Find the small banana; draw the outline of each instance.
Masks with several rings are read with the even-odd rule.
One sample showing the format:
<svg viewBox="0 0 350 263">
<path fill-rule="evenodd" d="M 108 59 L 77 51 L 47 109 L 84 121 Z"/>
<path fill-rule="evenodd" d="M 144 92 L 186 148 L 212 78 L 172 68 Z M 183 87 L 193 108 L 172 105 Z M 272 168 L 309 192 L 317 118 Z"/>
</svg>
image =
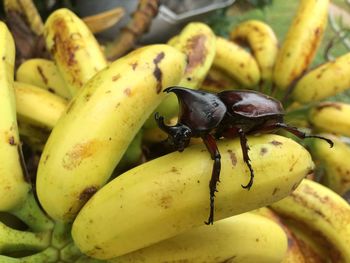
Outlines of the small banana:
<svg viewBox="0 0 350 263">
<path fill-rule="evenodd" d="M 16 97 L 16 109 L 19 119 L 23 120 L 35 126 L 49 130 L 53 128 L 60 117 L 67 107 L 67 101 L 57 95 L 53 94 L 48 91 L 32 85 L 24 83 L 18 82 L 14 82 L 15 93 Z"/>
<path fill-rule="evenodd" d="M 174 47 L 186 55 L 187 61 L 187 65 L 183 76 L 179 82 L 178 85 L 194 89 L 198 89 L 206 76 L 213 62 L 216 48 L 216 42 L 214 33 L 206 24 L 198 22 L 191 22 L 193 23 L 188 23 L 176 37 L 175 39 L 171 39 L 170 44 L 168 44 Z M 167 94 L 167 95 L 158 107 L 157 106 L 156 112 L 162 112 L 166 113 L 166 118 L 177 116 L 178 110 L 178 101 L 175 94 Z M 157 126 L 154 118 L 154 114 L 152 114 L 145 124 L 145 127 L 152 128 Z"/>
<path fill-rule="evenodd" d="M 287 89 L 307 70 L 313 59 L 320 44 L 327 24 L 328 14 L 329 0 L 301 0 L 296 14 L 293 19 L 291 26 L 289 28 L 283 43 L 277 55 L 276 61 L 273 74 L 273 80 L 277 87 L 281 89 Z"/>
<path fill-rule="evenodd" d="M 0 21 L 0 117 L 0 211 L 7 211 L 15 208 L 23 203 L 26 198 L 30 188 L 29 184 L 25 181 L 29 179 L 25 177 L 25 172 L 23 168 L 23 162 L 22 153 L 17 124 L 15 97 L 13 86 L 13 80 L 15 53 L 15 48 L 13 38 L 6 25 Z"/>
<path fill-rule="evenodd" d="M 84 91 L 80 92 L 70 103 L 50 134 L 39 163 L 37 177 L 37 190 L 39 199 L 43 207 L 52 218 L 63 221 L 72 221 L 77 213 L 85 202 L 107 181 L 135 135 L 149 116 L 165 96 L 162 89 L 178 83 L 183 74 L 186 63 L 185 56 L 179 51 L 169 45 L 150 45 L 134 51 L 110 64 L 106 69 L 99 72 L 84 87 Z"/>
<path fill-rule="evenodd" d="M 303 103 L 318 101 L 335 95 L 349 88 L 350 82 L 350 52 L 337 58 L 333 61 L 327 62 L 319 66 L 305 74 L 300 80 L 298 80 L 292 92 L 292 98 L 296 101 Z"/>
<path fill-rule="evenodd" d="M 311 109 L 308 118 L 313 127 L 322 132 L 334 133 L 346 136 L 350 136 L 350 104 L 338 102 L 321 102 Z"/>
<path fill-rule="evenodd" d="M 18 68 L 16 72 L 16 81 L 26 83 L 36 86 L 40 87 L 58 95 L 66 99 L 70 99 L 71 95 L 68 89 L 67 85 L 64 80 L 60 74 L 58 69 L 54 62 L 46 59 L 36 58 L 27 60 L 21 64 Z"/>
<path fill-rule="evenodd" d="M 250 213 L 245 213 L 217 221 L 213 226 L 202 226 L 191 229 L 174 237 L 125 255 L 107 261 L 109 262 L 122 263 L 142 262 L 146 263 L 177 262 L 190 262 L 194 263 L 207 262 L 228 262 L 229 259 L 234 258 L 233 262 L 248 263 L 253 262 L 280 263 L 287 249 L 287 238 L 282 228 L 273 221 L 258 215 Z"/>
<path fill-rule="evenodd" d="M 50 51 L 59 70 L 63 78 L 66 82 L 71 95 L 75 95 L 89 79 L 95 75 L 99 71 L 107 66 L 107 61 L 96 39 L 84 22 L 72 12 L 68 9 L 62 8 L 63 9 L 58 9 L 50 14 L 44 25 L 44 35 L 47 49 Z"/>
<path fill-rule="evenodd" d="M 216 52 L 215 57 L 213 63 L 214 66 L 224 71 L 230 76 L 236 80 L 242 85 L 248 88 L 256 86 L 259 82 L 261 78 L 259 67 L 254 57 L 247 51 L 243 48 L 236 44 L 226 39 L 221 37 L 216 37 Z"/>
<path fill-rule="evenodd" d="M 197 226 L 203 225 L 209 211 L 208 198 L 209 194 L 208 187 L 212 167 L 211 158 L 203 144 L 187 147 L 184 152 L 175 152 L 145 163 L 130 170 L 111 181 L 96 193 L 84 206 L 80 211 L 73 224 L 72 235 L 76 244 L 82 252 L 94 258 L 105 259 L 116 257 L 137 250 L 173 236 Z M 240 187 L 250 179 L 249 172 L 243 161 L 239 139 L 218 141 L 218 146 L 221 153 L 221 181 L 216 198 L 216 219 L 218 220 L 258 208 L 281 199 L 290 193 L 302 179 L 307 174 L 313 169 L 313 163 L 308 152 L 293 140 L 276 135 L 249 136 L 250 148 L 250 155 L 256 176 L 253 186 L 249 192 Z"/>
<path fill-rule="evenodd" d="M 242 41 L 244 42 L 248 42 L 250 48 L 259 66 L 261 74 L 261 81 L 263 81 L 263 84 L 268 84 L 272 82 L 272 75 L 273 69 L 277 55 L 278 49 L 278 41 L 276 36 L 274 32 L 271 27 L 267 24 L 261 21 L 257 20 L 249 20 L 239 24 L 231 30 L 230 35 L 230 40 L 238 43 Z"/>
<path fill-rule="evenodd" d="M 342 141 L 336 136 L 331 137 L 334 142 L 334 147 L 331 149 L 321 142 L 318 142 L 314 139 L 310 145 L 310 151 L 312 155 L 320 164 L 324 171 L 322 181 L 323 185 L 324 184 L 331 189 L 341 195 L 342 195 L 348 190 L 350 190 L 350 164 L 348 158 L 350 155 L 350 146 Z"/>
<path fill-rule="evenodd" d="M 350 205 L 340 196 L 328 188 L 316 182 L 306 179 L 305 178 L 292 194 L 278 202 L 269 205 L 273 210 L 282 215 L 289 218 L 292 218 L 296 221 L 301 223 L 314 232 L 314 236 L 318 233 L 329 242 L 328 253 L 335 262 L 350 262 Z"/>
</svg>

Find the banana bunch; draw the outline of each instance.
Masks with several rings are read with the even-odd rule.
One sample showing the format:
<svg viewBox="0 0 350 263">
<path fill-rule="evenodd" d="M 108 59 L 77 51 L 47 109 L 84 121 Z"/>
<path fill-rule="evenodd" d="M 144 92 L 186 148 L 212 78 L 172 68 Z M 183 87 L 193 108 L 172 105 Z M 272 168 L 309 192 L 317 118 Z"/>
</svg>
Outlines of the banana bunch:
<svg viewBox="0 0 350 263">
<path fill-rule="evenodd" d="M 350 205 L 340 197 L 350 191 L 349 165 L 346 158 L 350 153 L 344 136 L 349 136 L 349 104 L 333 101 L 322 101 L 349 88 L 348 53 L 307 72 L 326 27 L 329 0 L 301 0 L 296 16 L 280 48 L 275 33 L 267 23 L 257 20 L 245 20 L 230 30 L 228 39 L 215 35 L 212 29 L 203 23 L 191 22 L 166 43 L 143 46 L 114 61 L 107 62 L 92 32 L 80 18 L 68 9 L 59 9 L 51 13 L 41 29 L 53 60 L 35 58 L 24 61 L 14 73 L 14 42 L 5 24 L 0 22 L 0 109 L 0 133 L 5 140 L 0 140 L 0 176 L 3 180 L 0 189 L 0 262 L 218 262 L 335 262 L 350 262 Z M 221 174 L 215 199 L 215 223 L 211 226 L 204 225 L 210 208 L 208 204 L 208 183 L 212 174 L 212 159 L 201 139 L 194 139 L 185 151 L 163 154 L 169 150 L 161 142 L 166 138 L 155 125 L 154 111 L 166 113 L 167 121 L 177 123 L 178 100 L 163 93 L 163 89 L 174 85 L 217 92 L 225 89 L 242 88 L 284 94 L 288 100 L 287 116 L 302 115 L 302 122 L 310 132 L 324 132 L 335 143 L 333 148 L 321 140 L 313 140 L 304 147 L 292 139 L 272 134 L 248 136 L 250 161 L 255 173 L 254 186 L 248 191 L 242 188 L 250 180 L 250 172 L 244 161 L 240 139 L 223 139 L 218 142 L 221 158 Z M 320 172 L 322 185 L 305 178 L 316 178 Z M 26 166 L 31 166 L 32 178 L 27 175 Z M 31 0 L 16 0 L 16 2 L 30 4 Z M 38 158 L 38 164 L 33 164 L 33 157 Z"/>
</svg>

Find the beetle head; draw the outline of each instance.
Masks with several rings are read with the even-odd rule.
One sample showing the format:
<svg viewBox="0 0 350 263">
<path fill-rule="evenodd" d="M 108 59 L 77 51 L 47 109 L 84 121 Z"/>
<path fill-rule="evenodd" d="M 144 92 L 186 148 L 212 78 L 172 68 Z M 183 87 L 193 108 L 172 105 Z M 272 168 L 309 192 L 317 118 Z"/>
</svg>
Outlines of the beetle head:
<svg viewBox="0 0 350 263">
<path fill-rule="evenodd" d="M 174 146 L 177 150 L 181 152 L 182 151 L 188 146 L 192 134 L 191 129 L 187 126 L 183 124 L 179 123 L 173 126 L 169 126 L 164 123 L 164 118 L 157 113 L 155 115 L 155 119 L 160 129 L 161 129 L 169 135 L 168 140 L 170 144 Z"/>
</svg>

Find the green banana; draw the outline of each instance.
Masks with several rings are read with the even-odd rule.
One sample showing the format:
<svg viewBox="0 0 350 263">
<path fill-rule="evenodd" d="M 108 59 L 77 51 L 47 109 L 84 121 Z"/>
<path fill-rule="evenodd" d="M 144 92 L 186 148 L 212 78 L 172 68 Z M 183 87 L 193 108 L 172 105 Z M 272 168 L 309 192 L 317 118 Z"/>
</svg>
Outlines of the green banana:
<svg viewBox="0 0 350 263">
<path fill-rule="evenodd" d="M 73 239 L 80 250 L 93 258 L 106 259 L 120 256 L 174 236 L 193 227 L 204 225 L 209 209 L 208 199 L 209 195 L 208 184 L 211 175 L 212 163 L 210 156 L 207 152 L 205 146 L 201 144 L 188 147 L 183 153 L 175 152 L 145 163 L 128 171 L 111 181 L 96 193 L 84 206 L 73 223 L 72 232 Z M 314 165 L 308 152 L 293 140 L 276 135 L 265 135 L 260 137 L 252 136 L 248 138 L 250 146 L 250 157 L 256 174 L 254 184 L 250 191 L 241 188 L 250 178 L 248 169 L 243 161 L 239 139 L 218 142 L 219 150 L 222 154 L 221 165 L 221 180 L 216 197 L 216 220 L 221 219 L 258 208 L 281 199 L 289 194 L 297 186 L 304 176 L 312 171 Z"/>
<path fill-rule="evenodd" d="M 140 262 L 148 263 L 175 262 L 190 262 L 194 263 L 207 262 L 230 262 L 230 258 L 234 258 L 232 262 L 248 263 L 253 262 L 279 263 L 283 258 L 287 249 L 287 238 L 282 228 L 277 224 L 268 218 L 250 213 L 245 213 L 217 221 L 213 226 L 202 226 L 191 229 L 174 237 L 160 242 L 150 246 L 107 261 L 113 263 L 123 263 Z"/>
<path fill-rule="evenodd" d="M 273 81 L 277 87 L 283 90 L 288 88 L 307 70 L 313 59 L 320 44 L 327 24 L 328 16 L 329 0 L 300 0 L 298 9 L 296 15 L 295 15 L 280 49 L 277 55 L 273 75 Z"/>
<path fill-rule="evenodd" d="M 316 182 L 306 179 L 305 178 L 292 194 L 281 200 L 270 205 L 272 209 L 283 216 L 294 219 L 296 221 L 301 223 L 308 228 L 313 231 L 315 236 L 317 232 L 324 239 L 328 241 L 330 245 L 327 249 L 331 259 L 335 262 L 350 262 L 350 205 L 340 196 L 326 187 Z"/>
<path fill-rule="evenodd" d="M 132 52 L 109 65 L 106 69 L 101 71 L 86 84 L 83 91 L 78 94 L 70 103 L 66 111 L 56 124 L 49 137 L 39 163 L 37 177 L 37 191 L 40 202 L 47 213 L 53 218 L 60 221 L 72 221 L 79 210 L 92 195 L 107 181 L 135 135 L 145 121 L 165 96 L 162 89 L 177 84 L 183 74 L 186 62 L 185 57 L 181 52 L 167 45 L 150 45 Z"/>
<path fill-rule="evenodd" d="M 97 41 L 92 33 L 83 21 L 71 11 L 68 9 L 62 8 L 56 10 L 49 15 L 44 25 L 44 35 L 47 49 L 49 50 L 52 55 L 61 75 L 66 82 L 71 95 L 73 96 L 83 87 L 85 83 L 99 71 L 107 66 L 107 61 Z"/>
<path fill-rule="evenodd" d="M 45 89 L 66 99 L 70 99 L 71 95 L 68 89 L 67 85 L 64 80 L 60 74 L 58 69 L 54 62 L 46 59 L 36 58 L 32 59 L 29 59 L 22 63 L 18 68 L 16 72 L 16 81 L 30 84 Z"/>
</svg>

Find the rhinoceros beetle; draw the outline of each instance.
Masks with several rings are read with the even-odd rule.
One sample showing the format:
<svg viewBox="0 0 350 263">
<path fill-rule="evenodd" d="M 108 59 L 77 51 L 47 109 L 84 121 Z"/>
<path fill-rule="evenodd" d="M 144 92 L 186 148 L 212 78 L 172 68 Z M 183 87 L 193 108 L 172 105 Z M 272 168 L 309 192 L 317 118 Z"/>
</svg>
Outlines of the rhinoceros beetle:
<svg viewBox="0 0 350 263">
<path fill-rule="evenodd" d="M 180 152 L 184 150 L 189 144 L 191 137 L 201 137 L 214 162 L 213 166 L 211 179 L 209 183 L 210 195 L 210 210 L 209 217 L 205 224 L 213 224 L 214 218 L 214 199 L 220 174 L 221 166 L 221 157 L 215 140 L 221 138 L 232 138 L 239 137 L 244 161 L 248 167 L 250 174 L 250 179 L 248 183 L 241 186 L 249 190 L 253 184 L 254 172 L 250 162 L 248 145 L 246 135 L 250 134 L 267 133 L 271 133 L 279 129 L 284 129 L 302 139 L 313 137 L 325 140 L 333 147 L 333 142 L 326 138 L 314 135 L 308 135 L 294 127 L 286 125 L 283 120 L 284 114 L 284 110 L 282 104 L 277 100 L 264 94 L 250 90 L 226 90 L 216 94 L 210 92 L 194 90 L 182 87 L 175 86 L 164 89 L 164 92 L 171 92 L 175 93 L 178 99 L 180 108 L 177 125 L 171 126 L 167 126 L 164 122 L 164 118 L 157 113 L 155 115 L 155 119 L 159 127 L 168 134 L 168 141 Z"/>
</svg>

